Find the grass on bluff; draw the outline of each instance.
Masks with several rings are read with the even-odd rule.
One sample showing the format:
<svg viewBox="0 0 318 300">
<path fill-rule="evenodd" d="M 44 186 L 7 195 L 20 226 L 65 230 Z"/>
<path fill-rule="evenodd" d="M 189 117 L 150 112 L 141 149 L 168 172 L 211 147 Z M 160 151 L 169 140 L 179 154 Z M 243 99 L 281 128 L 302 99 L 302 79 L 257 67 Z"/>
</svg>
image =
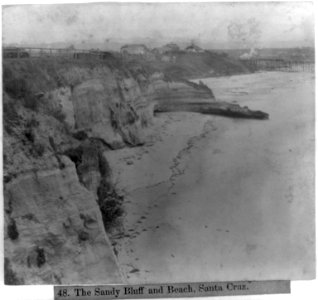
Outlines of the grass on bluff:
<svg viewBox="0 0 318 300">
<path fill-rule="evenodd" d="M 17 59 L 3 59 L 3 91 L 11 98 L 19 101 L 24 106 L 35 111 L 38 109 L 39 99 L 39 95 L 57 88 L 72 85 L 72 83 L 62 74 L 72 68 L 76 67 L 91 70 L 98 67 L 108 67 L 110 70 L 115 69 L 125 75 L 126 71 L 121 60 L 113 54 L 102 60 L 94 57 L 83 59 L 77 59 L 69 57 L 40 57 Z"/>
<path fill-rule="evenodd" d="M 9 93 L 10 96 L 19 97 L 23 96 L 28 89 L 34 92 L 39 91 L 45 92 L 66 84 L 65 79 L 60 75 L 60 71 L 69 69 L 73 67 L 81 67 L 91 69 L 98 67 L 105 66 L 109 67 L 111 69 L 116 68 L 120 70 L 123 68 L 122 62 L 115 56 L 111 56 L 104 60 L 94 58 L 78 59 L 60 56 L 62 57 L 42 57 L 18 59 L 3 59 L 3 80 L 5 91 Z"/>
</svg>

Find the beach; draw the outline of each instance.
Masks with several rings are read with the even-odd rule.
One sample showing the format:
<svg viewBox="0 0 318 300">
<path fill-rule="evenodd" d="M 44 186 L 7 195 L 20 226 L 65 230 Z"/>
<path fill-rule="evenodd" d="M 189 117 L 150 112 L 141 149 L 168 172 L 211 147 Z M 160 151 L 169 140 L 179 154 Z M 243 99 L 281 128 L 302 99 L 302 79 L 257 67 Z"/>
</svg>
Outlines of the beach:
<svg viewBox="0 0 318 300">
<path fill-rule="evenodd" d="M 120 267 L 128 283 L 180 282 L 238 280 L 301 279 L 312 278 L 314 273 L 314 108 L 314 75 L 309 73 L 264 72 L 253 74 L 200 79 L 212 89 L 217 101 L 226 101 L 269 113 L 269 120 L 249 120 L 182 112 L 157 114 L 154 119 L 154 124 L 147 134 L 147 143 L 140 147 L 126 148 L 105 153 L 113 172 L 113 179 L 117 190 L 124 195 L 124 214 L 121 227 L 114 231 L 111 238 Z"/>
</svg>

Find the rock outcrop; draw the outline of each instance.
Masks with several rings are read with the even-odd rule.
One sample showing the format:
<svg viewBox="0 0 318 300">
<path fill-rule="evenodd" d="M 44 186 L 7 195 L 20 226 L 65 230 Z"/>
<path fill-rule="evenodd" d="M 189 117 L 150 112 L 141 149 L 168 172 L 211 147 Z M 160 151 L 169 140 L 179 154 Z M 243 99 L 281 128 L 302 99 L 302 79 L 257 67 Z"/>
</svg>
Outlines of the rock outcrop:
<svg viewBox="0 0 318 300">
<path fill-rule="evenodd" d="M 153 100 L 158 104 L 163 101 L 166 102 L 192 102 L 201 101 L 201 102 L 205 100 L 209 102 L 215 100 L 213 93 L 208 87 L 201 82 L 198 84 L 185 80 L 181 80 L 177 81 L 165 80 L 163 73 L 154 73 L 150 78 L 152 84 L 151 84 L 148 92 Z"/>
</svg>

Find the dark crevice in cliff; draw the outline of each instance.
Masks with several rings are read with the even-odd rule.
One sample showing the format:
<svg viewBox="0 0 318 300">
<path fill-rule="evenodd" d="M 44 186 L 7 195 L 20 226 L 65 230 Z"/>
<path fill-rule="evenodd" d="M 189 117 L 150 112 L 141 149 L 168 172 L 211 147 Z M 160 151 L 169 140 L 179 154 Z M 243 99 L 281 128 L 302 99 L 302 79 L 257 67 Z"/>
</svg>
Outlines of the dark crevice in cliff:
<svg viewBox="0 0 318 300">
<path fill-rule="evenodd" d="M 53 138 L 54 137 L 49 136 L 49 142 L 51 147 L 53 151 L 53 153 L 58 163 L 59 167 L 59 169 L 63 169 L 65 168 L 65 164 L 63 163 L 59 154 L 58 153 L 57 148 L 55 144 L 55 142 Z"/>
<path fill-rule="evenodd" d="M 123 210 L 122 205 L 124 199 L 123 196 L 119 195 L 113 185 L 111 178 L 111 170 L 103 151 L 98 151 L 98 167 L 101 177 L 97 192 L 98 205 L 102 214 L 103 221 L 106 232 L 112 231 L 112 228 L 119 224 L 119 217 L 123 214 Z"/>
<path fill-rule="evenodd" d="M 119 224 L 119 217 L 123 214 L 122 203 L 124 197 L 118 194 L 111 180 L 111 170 L 104 153 L 108 149 L 101 140 L 91 139 L 84 142 L 78 147 L 67 150 L 64 154 L 66 155 L 74 162 L 80 183 L 89 190 L 96 193 L 97 203 L 101 212 L 105 230 L 108 232 L 115 226 Z M 98 183 L 94 185 L 93 180 L 93 173 L 97 173 L 100 178 Z"/>
<path fill-rule="evenodd" d="M 81 161 L 82 151 L 81 147 L 76 148 L 68 149 L 64 154 L 70 158 L 71 160 L 75 165 L 77 172 L 79 180 L 81 178 L 79 173 L 78 172 L 78 166 L 80 165 Z"/>
</svg>

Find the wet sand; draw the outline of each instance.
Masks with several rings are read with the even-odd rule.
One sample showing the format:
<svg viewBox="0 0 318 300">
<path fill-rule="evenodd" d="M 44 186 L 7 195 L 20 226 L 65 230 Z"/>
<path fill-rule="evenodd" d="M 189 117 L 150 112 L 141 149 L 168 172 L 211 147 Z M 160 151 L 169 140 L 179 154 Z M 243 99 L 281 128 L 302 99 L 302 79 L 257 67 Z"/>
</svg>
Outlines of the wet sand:
<svg viewBox="0 0 318 300">
<path fill-rule="evenodd" d="M 125 195 L 125 214 L 121 231 L 114 234 L 113 239 L 119 263 L 129 283 L 150 282 L 228 280 L 303 279 L 313 277 L 314 261 L 314 82 L 313 74 L 270 72 L 229 77 L 205 79 L 201 80 L 211 87 L 217 99 L 246 105 L 255 110 L 261 109 L 271 115 L 268 121 L 233 119 L 216 116 L 205 116 L 193 113 L 171 113 L 159 115 L 156 119 L 150 142 L 142 147 L 115 151 L 107 156 L 113 170 L 117 186 Z"/>
</svg>

